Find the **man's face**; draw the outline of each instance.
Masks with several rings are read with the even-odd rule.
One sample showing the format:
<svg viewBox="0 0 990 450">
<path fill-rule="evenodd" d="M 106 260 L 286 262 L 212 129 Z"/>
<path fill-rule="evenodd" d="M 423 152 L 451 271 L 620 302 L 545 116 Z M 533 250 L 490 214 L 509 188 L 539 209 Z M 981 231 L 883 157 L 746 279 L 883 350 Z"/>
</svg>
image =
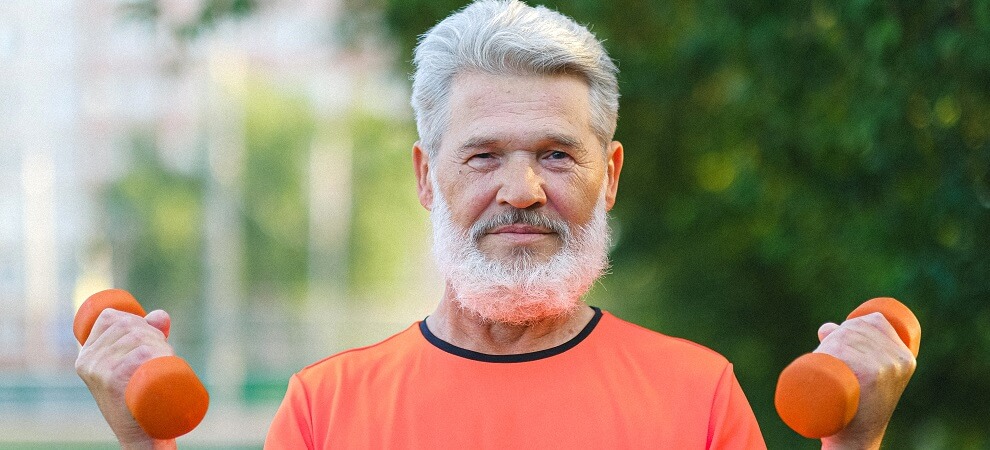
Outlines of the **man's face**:
<svg viewBox="0 0 990 450">
<path fill-rule="evenodd" d="M 436 185 L 448 203 L 454 223 L 467 231 L 476 223 L 515 208 L 540 212 L 548 218 L 559 219 L 573 226 L 588 224 L 604 188 L 605 206 L 608 210 L 613 206 L 622 157 L 621 146 L 615 141 L 605 150 L 591 128 L 588 85 L 576 76 L 497 76 L 478 73 L 465 73 L 457 76 L 452 84 L 450 102 L 451 121 L 442 138 L 441 148 L 431 163 L 424 156 L 417 159 L 421 203 L 429 209 L 433 201 L 433 187 L 428 178 L 428 171 L 435 171 Z M 534 262 L 544 262 L 561 249 L 563 243 L 560 234 L 541 226 L 509 225 L 495 228 L 477 236 L 477 245 L 482 252 L 493 260 L 506 262 L 525 254 Z"/>
<path fill-rule="evenodd" d="M 608 228 L 604 212 L 613 205 L 622 159 L 622 147 L 615 141 L 605 150 L 591 129 L 587 85 L 577 77 L 503 76 L 464 74 L 454 80 L 450 98 L 451 122 L 442 139 L 442 146 L 431 161 L 417 144 L 414 154 L 421 203 L 431 211 L 438 263 L 461 306 L 490 321 L 522 324 L 568 313 L 579 305 L 578 300 L 607 266 Z"/>
</svg>

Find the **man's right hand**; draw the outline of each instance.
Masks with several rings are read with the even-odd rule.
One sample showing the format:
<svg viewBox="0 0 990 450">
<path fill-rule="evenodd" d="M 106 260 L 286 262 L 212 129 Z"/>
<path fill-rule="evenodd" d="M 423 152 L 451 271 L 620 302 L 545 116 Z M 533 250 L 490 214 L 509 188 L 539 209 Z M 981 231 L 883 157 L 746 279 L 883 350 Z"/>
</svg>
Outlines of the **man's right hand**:
<svg viewBox="0 0 990 450">
<path fill-rule="evenodd" d="M 98 406 L 122 447 L 126 449 L 151 448 L 175 448 L 175 440 L 164 441 L 152 439 L 139 426 L 128 409 L 125 400 L 125 391 L 130 378 L 141 364 L 156 357 L 174 355 L 173 349 L 167 341 L 170 325 L 170 316 L 163 310 L 154 310 L 144 317 L 111 309 L 105 309 L 96 321 L 88 338 L 80 350 L 74 367 L 91 392 Z"/>
</svg>

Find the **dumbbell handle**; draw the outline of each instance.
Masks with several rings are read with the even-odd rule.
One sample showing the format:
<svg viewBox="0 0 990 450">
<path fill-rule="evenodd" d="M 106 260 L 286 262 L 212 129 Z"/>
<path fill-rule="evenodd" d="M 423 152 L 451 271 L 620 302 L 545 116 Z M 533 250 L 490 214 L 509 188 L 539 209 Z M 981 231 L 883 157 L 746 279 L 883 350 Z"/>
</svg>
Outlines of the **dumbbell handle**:
<svg viewBox="0 0 990 450">
<path fill-rule="evenodd" d="M 779 378 L 775 395 L 775 405 L 779 415 L 788 426 L 803 436 L 810 438 L 820 438 L 838 433 L 853 419 L 858 408 L 860 392 L 860 385 L 854 373 L 844 362 L 830 355 L 819 353 L 809 353 L 798 358 L 784 369 Z M 883 297 L 870 300 L 857 307 L 846 319 L 851 319 L 875 312 L 880 312 L 894 328 L 900 338 L 917 358 L 920 344 L 921 330 L 919 321 L 909 308 L 893 298 Z"/>
<path fill-rule="evenodd" d="M 208 408 L 209 394 L 192 369 L 184 360 L 175 356 L 164 356 L 151 359 L 140 365 L 130 379 L 125 391 L 125 401 L 132 415 L 144 431 L 154 439 L 172 439 L 187 433 L 196 427 L 202 420 Z M 128 291 L 116 289 L 108 289 L 92 295 L 79 308 L 73 321 L 73 333 L 81 345 L 86 342 L 95 322 L 103 310 L 110 308 L 144 317 L 147 313 Z"/>
</svg>

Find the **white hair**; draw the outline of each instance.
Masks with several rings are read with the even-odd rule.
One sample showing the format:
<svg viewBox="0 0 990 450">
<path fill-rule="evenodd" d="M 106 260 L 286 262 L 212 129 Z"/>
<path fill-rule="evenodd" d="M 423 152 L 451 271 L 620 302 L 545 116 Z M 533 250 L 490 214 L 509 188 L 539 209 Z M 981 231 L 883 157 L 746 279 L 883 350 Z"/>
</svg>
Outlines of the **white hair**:
<svg viewBox="0 0 990 450">
<path fill-rule="evenodd" d="M 600 43 L 590 31 L 566 16 L 541 6 L 531 7 L 517 0 L 479 0 L 445 19 L 421 36 L 414 55 L 413 91 L 411 101 L 422 146 L 432 158 L 436 155 L 450 120 L 449 99 L 452 81 L 457 74 L 471 71 L 494 75 L 571 75 L 583 78 L 589 87 L 591 125 L 603 148 L 611 141 L 615 131 L 618 112 L 617 68 Z"/>
<path fill-rule="evenodd" d="M 431 215 L 433 227 L 433 248 L 438 268 L 453 291 L 455 301 L 460 307 L 487 322 L 523 325 L 546 319 L 564 316 L 579 307 L 581 298 L 608 269 L 608 251 L 611 234 L 607 221 L 604 185 L 591 218 L 587 224 L 572 227 L 561 219 L 547 216 L 543 212 L 523 209 L 514 209 L 474 223 L 468 230 L 455 224 L 446 201 L 434 180 L 434 200 Z M 478 248 L 478 241 L 487 231 L 511 223 L 525 223 L 546 228 L 555 232 L 562 240 L 562 247 L 545 262 L 534 260 L 533 255 L 523 250 L 508 262 L 489 258 Z"/>
</svg>

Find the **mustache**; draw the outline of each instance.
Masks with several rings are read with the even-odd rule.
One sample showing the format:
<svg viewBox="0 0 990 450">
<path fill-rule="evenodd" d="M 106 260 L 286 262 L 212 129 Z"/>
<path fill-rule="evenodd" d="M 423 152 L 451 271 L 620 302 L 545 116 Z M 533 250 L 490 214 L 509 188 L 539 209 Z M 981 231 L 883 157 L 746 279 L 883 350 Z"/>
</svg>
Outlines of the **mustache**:
<svg viewBox="0 0 990 450">
<path fill-rule="evenodd" d="M 472 240 L 476 242 L 484 235 L 496 228 L 511 225 L 520 224 L 544 228 L 549 230 L 561 236 L 566 241 L 570 236 L 570 229 L 567 222 L 561 219 L 555 218 L 538 211 L 513 208 L 510 210 L 504 211 L 486 219 L 480 220 L 473 225 L 469 231 L 469 235 Z"/>
</svg>

